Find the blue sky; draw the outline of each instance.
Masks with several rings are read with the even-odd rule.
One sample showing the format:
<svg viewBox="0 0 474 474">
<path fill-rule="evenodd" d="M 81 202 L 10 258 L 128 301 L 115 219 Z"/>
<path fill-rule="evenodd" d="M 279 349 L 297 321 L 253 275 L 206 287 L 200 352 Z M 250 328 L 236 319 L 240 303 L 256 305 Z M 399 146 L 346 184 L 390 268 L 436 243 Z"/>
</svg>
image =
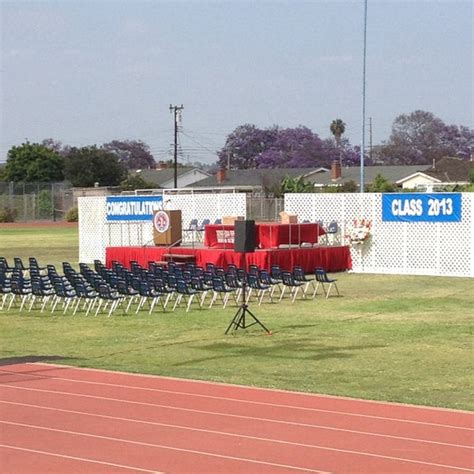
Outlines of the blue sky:
<svg viewBox="0 0 474 474">
<path fill-rule="evenodd" d="M 329 123 L 339 117 L 347 123 L 346 136 L 356 145 L 361 137 L 363 1 L 147 1 L 1 1 L 1 84 L 0 161 L 4 159 L 9 148 L 26 140 L 37 141 L 50 137 L 75 146 L 101 144 L 114 139 L 140 139 L 149 144 L 156 159 L 170 159 L 173 127 L 169 104 L 184 105 L 180 141 L 183 151 L 183 161 L 214 161 L 213 152 L 222 146 L 228 133 L 240 124 L 251 123 L 263 128 L 275 125 L 286 127 L 307 126 L 323 138 L 330 136 Z M 393 120 L 398 115 L 420 109 L 430 111 L 449 124 L 473 126 L 473 2 L 452 0 L 396 1 L 368 0 L 367 117 L 372 117 L 374 145 L 388 138 Z"/>
</svg>

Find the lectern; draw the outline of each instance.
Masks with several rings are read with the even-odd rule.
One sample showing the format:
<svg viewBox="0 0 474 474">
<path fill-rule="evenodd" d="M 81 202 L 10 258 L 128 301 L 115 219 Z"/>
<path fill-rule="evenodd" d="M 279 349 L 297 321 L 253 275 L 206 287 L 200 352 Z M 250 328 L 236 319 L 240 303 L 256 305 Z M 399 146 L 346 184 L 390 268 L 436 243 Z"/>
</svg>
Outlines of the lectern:
<svg viewBox="0 0 474 474">
<path fill-rule="evenodd" d="M 153 240 L 155 245 L 170 246 L 180 245 L 182 238 L 182 231 L 181 210 L 168 210 L 170 211 L 161 210 L 157 211 L 153 211 Z"/>
</svg>

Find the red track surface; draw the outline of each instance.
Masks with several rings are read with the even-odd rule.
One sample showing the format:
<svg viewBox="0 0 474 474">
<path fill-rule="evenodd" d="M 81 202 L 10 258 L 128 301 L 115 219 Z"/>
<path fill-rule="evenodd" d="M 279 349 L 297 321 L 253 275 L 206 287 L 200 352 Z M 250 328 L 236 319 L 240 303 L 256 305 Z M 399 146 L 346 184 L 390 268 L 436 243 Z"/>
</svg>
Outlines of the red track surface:
<svg viewBox="0 0 474 474">
<path fill-rule="evenodd" d="M 473 414 L 464 412 L 252 388 L 76 368 L 35 363 L 0 366 L 0 469 L 2 473 L 124 473 L 137 472 L 198 473 L 281 473 L 285 472 L 410 473 L 451 473 L 474 472 L 473 447 Z"/>
</svg>

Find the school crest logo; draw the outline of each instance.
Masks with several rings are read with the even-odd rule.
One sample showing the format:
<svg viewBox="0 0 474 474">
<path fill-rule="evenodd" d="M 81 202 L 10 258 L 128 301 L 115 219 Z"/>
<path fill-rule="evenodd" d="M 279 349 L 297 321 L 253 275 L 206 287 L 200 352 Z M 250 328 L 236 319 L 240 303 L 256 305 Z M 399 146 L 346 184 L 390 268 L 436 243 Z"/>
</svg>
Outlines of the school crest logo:
<svg viewBox="0 0 474 474">
<path fill-rule="evenodd" d="M 164 211 L 159 211 L 157 212 L 156 212 L 153 218 L 154 229 L 155 228 L 157 232 L 162 233 L 166 232 L 169 228 L 170 226 L 170 222 L 168 214 Z"/>
</svg>

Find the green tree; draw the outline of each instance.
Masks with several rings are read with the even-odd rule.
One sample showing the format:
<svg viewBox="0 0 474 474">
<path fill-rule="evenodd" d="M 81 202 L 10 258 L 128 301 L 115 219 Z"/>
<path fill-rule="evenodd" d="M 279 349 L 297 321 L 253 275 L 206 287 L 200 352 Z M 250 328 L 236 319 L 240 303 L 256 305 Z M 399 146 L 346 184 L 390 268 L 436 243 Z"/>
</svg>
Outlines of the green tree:
<svg viewBox="0 0 474 474">
<path fill-rule="evenodd" d="M 52 193 L 48 190 L 44 189 L 39 192 L 38 197 L 38 206 L 39 214 L 40 218 L 50 218 L 53 214 L 53 207 L 54 205 L 52 199 Z"/>
<path fill-rule="evenodd" d="M 81 187 L 93 187 L 97 182 L 101 186 L 115 186 L 120 184 L 127 176 L 127 171 L 115 155 L 101 148 L 94 146 L 79 148 L 71 148 L 65 158 L 65 176 L 74 186 Z"/>
<path fill-rule="evenodd" d="M 155 189 L 159 187 L 155 184 L 145 180 L 140 176 L 130 176 L 120 183 L 121 190 L 128 191 L 139 189 Z"/>
<path fill-rule="evenodd" d="M 330 126 L 330 130 L 332 134 L 333 134 L 335 138 L 336 144 L 339 154 L 339 160 L 342 167 L 342 157 L 341 142 L 341 138 L 345 131 L 346 124 L 340 119 L 336 119 L 334 120 L 333 120 Z"/>
<path fill-rule="evenodd" d="M 303 177 L 294 178 L 287 176 L 282 179 L 280 186 L 280 195 L 287 193 L 298 193 L 313 192 L 313 184 L 309 182 L 304 181 Z"/>
<path fill-rule="evenodd" d="M 64 162 L 62 157 L 55 151 L 41 144 L 26 142 L 19 146 L 13 146 L 8 152 L 8 156 L 4 174 L 7 181 L 22 182 L 48 182 L 61 181 L 65 178 L 63 172 L 64 166 Z"/>
<path fill-rule="evenodd" d="M 375 176 L 374 180 L 371 185 L 368 186 L 368 191 L 371 192 L 392 192 L 395 190 L 395 186 L 379 173 Z"/>
</svg>

